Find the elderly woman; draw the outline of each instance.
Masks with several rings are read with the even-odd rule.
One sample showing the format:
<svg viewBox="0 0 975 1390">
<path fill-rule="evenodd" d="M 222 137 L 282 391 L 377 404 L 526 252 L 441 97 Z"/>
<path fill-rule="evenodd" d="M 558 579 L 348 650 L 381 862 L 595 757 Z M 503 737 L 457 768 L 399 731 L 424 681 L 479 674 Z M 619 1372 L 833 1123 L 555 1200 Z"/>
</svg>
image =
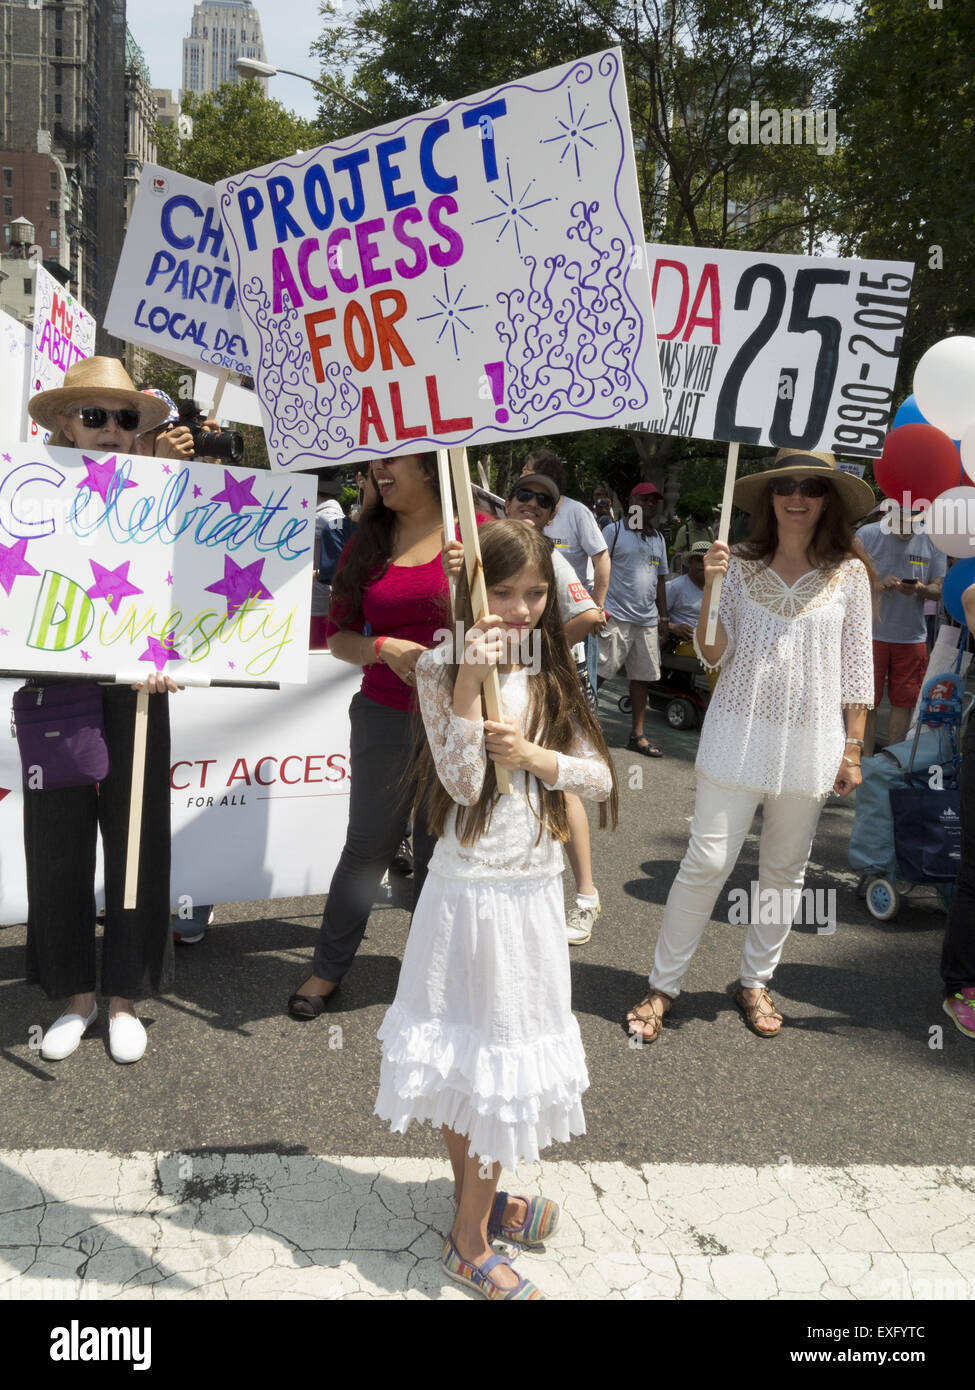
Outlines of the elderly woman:
<svg viewBox="0 0 975 1390">
<path fill-rule="evenodd" d="M 112 1058 L 119 1062 L 136 1062 L 146 1050 L 146 1032 L 135 1013 L 133 1000 L 158 992 L 171 957 L 169 918 L 170 839 L 169 724 L 167 699 L 158 697 L 149 701 L 146 773 L 137 908 L 124 910 L 123 897 L 137 687 L 100 687 L 110 772 L 99 784 L 50 790 L 24 789 L 25 839 L 28 891 L 27 978 L 53 999 L 68 997 L 67 1009 L 45 1033 L 40 1054 L 49 1061 L 69 1057 L 97 1016 L 94 885 L 97 832 L 101 830 L 105 865 L 105 919 L 101 976 L 102 994 L 109 996 L 109 1041 Z M 164 422 L 169 408 L 161 401 L 136 390 L 120 361 L 96 356 L 72 365 L 61 388 L 39 393 L 29 400 L 30 415 L 53 434 L 48 445 L 80 448 L 92 452 L 133 453 L 137 437 Z M 166 675 L 154 673 L 144 683 L 152 695 L 179 688 Z M 64 682 L 64 677 L 45 675 L 32 678 L 27 684 L 38 690 Z"/>
<path fill-rule="evenodd" d="M 735 1001 L 753 1032 L 766 1039 L 778 1033 L 783 1021 L 767 990 L 799 905 L 806 867 L 823 801 L 831 790 L 846 796 L 859 784 L 864 722 L 873 697 L 871 570 L 853 537 L 852 523 L 874 507 L 873 492 L 865 482 L 837 469 L 832 455 L 781 449 L 771 470 L 738 479 L 734 503 L 752 516 L 751 537 L 733 553 L 719 541 L 705 555 L 705 584 L 694 646 L 708 669 L 722 668 L 704 723 L 697 760 L 698 786 L 690 843 L 669 894 L 646 997 L 627 1014 L 628 1030 L 646 1043 L 655 1040 L 751 826 L 757 806 L 763 805 L 758 886 L 762 910 L 747 931 Z M 715 641 L 704 643 L 712 588 L 717 575 L 724 575 Z"/>
</svg>

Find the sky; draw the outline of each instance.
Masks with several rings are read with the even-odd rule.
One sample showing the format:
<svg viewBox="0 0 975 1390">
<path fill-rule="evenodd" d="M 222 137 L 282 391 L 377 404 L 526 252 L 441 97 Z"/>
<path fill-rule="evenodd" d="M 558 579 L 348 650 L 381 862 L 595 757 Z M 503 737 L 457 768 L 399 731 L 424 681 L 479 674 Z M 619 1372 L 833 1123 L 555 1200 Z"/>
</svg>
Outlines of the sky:
<svg viewBox="0 0 975 1390">
<path fill-rule="evenodd" d="M 156 0 L 126 0 L 128 26 L 147 60 L 153 87 L 177 91 L 182 83 L 182 40 L 190 31 L 194 0 L 171 0 L 163 6 Z M 268 63 L 314 77 L 318 76 L 317 62 L 309 55 L 310 44 L 319 36 L 323 26 L 317 0 L 257 0 L 255 7 L 259 13 Z M 312 118 L 316 115 L 315 91 L 307 81 L 277 75 L 268 81 L 268 94 L 301 117 Z"/>
</svg>

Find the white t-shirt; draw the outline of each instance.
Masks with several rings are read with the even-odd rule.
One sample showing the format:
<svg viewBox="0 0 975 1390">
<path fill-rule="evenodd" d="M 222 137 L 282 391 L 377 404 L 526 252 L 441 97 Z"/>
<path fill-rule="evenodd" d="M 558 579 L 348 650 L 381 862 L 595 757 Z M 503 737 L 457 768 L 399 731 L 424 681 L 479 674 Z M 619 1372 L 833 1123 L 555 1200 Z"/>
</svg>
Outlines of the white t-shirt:
<svg viewBox="0 0 975 1390">
<path fill-rule="evenodd" d="M 316 578 L 320 564 L 320 540 L 323 530 L 333 523 L 340 523 L 345 517 L 338 500 L 334 498 L 324 498 L 316 508 L 311 612 L 311 616 L 322 616 L 329 613 L 331 586 L 321 584 Z"/>
<path fill-rule="evenodd" d="M 553 568 L 557 586 L 560 615 L 563 626 L 573 618 L 581 614 L 597 607 L 589 592 L 578 578 L 571 565 L 558 550 L 553 550 L 552 555 Z M 572 654 L 577 663 L 585 661 L 585 643 L 581 641 L 571 645 Z"/>
<path fill-rule="evenodd" d="M 592 587 L 593 575 L 590 557 L 603 553 L 607 550 L 607 544 L 592 512 L 583 504 L 569 497 L 563 497 L 554 518 L 544 528 L 544 534 L 550 538 L 575 571 L 578 578 L 588 588 Z"/>
<path fill-rule="evenodd" d="M 611 560 L 611 572 L 605 607 L 608 614 L 623 621 L 645 627 L 655 627 L 659 624 L 656 599 L 658 579 L 669 574 L 666 546 L 662 536 L 655 530 L 646 535 L 630 529 L 624 519 L 606 530 Z"/>
<path fill-rule="evenodd" d="M 669 619 L 672 624 L 686 625 L 694 629 L 698 621 L 703 594 L 703 589 L 694 584 L 689 575 L 682 575 L 666 583 L 666 589 Z"/>
</svg>

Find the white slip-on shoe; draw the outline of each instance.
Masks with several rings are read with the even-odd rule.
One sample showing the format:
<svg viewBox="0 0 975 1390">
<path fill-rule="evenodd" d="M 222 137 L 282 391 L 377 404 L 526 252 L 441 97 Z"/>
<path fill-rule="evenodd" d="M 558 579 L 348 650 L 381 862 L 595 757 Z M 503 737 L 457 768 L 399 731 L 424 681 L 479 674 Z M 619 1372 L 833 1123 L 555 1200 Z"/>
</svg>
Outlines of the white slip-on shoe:
<svg viewBox="0 0 975 1390">
<path fill-rule="evenodd" d="M 77 1049 L 85 1033 L 97 1017 L 98 1008 L 96 1003 L 87 1018 L 75 1013 L 66 1013 L 61 1016 L 48 1028 L 43 1037 L 40 1050 L 40 1056 L 46 1060 L 63 1060 Z"/>
<path fill-rule="evenodd" d="M 147 1044 L 146 1030 L 137 1018 L 127 1013 L 120 1013 L 109 1020 L 109 1050 L 114 1061 L 121 1063 L 131 1063 L 140 1060 L 144 1054 Z"/>
</svg>

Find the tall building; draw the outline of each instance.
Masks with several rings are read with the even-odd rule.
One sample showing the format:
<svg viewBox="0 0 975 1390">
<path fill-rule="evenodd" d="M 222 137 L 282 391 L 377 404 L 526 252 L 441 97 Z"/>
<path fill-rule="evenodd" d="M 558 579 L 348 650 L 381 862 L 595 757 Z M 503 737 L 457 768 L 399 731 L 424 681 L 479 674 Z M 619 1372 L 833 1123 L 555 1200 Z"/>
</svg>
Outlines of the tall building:
<svg viewBox="0 0 975 1390">
<path fill-rule="evenodd" d="M 105 313 L 123 237 L 125 129 L 125 0 L 0 0 L 0 151 L 49 156 L 42 171 L 29 175 L 24 167 L 24 187 L 48 179 L 50 203 L 54 201 L 53 177 L 59 166 L 65 171 L 57 192 L 60 203 L 57 216 L 39 219 L 45 255 L 53 250 L 54 223 L 57 219 L 58 259 L 71 268 L 74 290 L 99 322 Z M 11 180 L 18 178 L 18 161 L 3 155 L 0 165 L 11 169 Z M 116 351 L 113 341 L 100 334 L 99 350 Z"/>
<path fill-rule="evenodd" d="M 157 116 L 157 106 L 149 71 L 142 51 L 130 31 L 126 29 L 125 111 L 126 121 L 125 180 L 125 224 L 127 228 L 144 163 L 154 163 L 156 158 L 155 127 Z"/>
<path fill-rule="evenodd" d="M 183 39 L 183 91 L 201 94 L 216 91 L 222 83 L 237 80 L 236 63 L 239 56 L 266 61 L 259 15 L 250 0 L 205 0 L 194 7 L 190 36 Z"/>
</svg>

